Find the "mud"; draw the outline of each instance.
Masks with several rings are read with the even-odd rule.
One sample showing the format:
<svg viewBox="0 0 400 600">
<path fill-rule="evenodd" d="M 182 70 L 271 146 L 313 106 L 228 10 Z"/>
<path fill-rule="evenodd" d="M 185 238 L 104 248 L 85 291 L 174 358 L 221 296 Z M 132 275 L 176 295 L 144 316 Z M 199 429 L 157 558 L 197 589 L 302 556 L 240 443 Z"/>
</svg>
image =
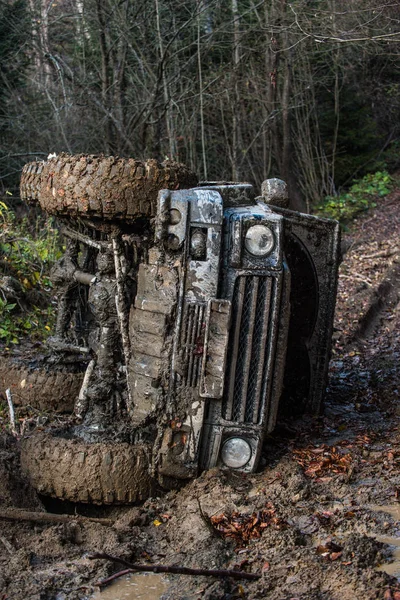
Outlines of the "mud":
<svg viewBox="0 0 400 600">
<path fill-rule="evenodd" d="M 399 513 L 400 500 L 399 365 L 400 343 L 400 314 L 394 302 L 385 304 L 371 332 L 354 347 L 354 335 L 390 265 L 391 257 L 380 256 L 366 260 L 359 256 L 391 251 L 396 246 L 399 226 L 396 206 L 389 197 L 357 223 L 351 234 L 352 243 L 341 268 L 336 321 L 336 339 L 330 369 L 330 383 L 323 416 L 296 420 L 285 418 L 265 442 L 260 472 L 250 475 L 210 470 L 178 491 L 161 496 L 156 490 L 151 498 L 132 507 L 100 507 L 45 500 L 34 493 L 21 472 L 19 460 L 20 441 L 3 432 L 0 438 L 0 507 L 14 506 L 34 510 L 46 510 L 107 516 L 116 520 L 112 528 L 91 522 L 56 525 L 0 521 L 0 597 L 9 600 L 86 600 L 103 597 L 95 583 L 121 569 L 116 563 L 88 559 L 89 552 L 102 551 L 136 562 L 204 568 L 235 568 L 263 575 L 255 582 L 169 575 L 167 589 L 159 595 L 165 600 L 223 599 L 316 600 L 396 600 L 400 593 L 396 549 L 400 536 Z M 217 532 L 215 525 L 218 521 L 232 524 Z M 7 418 L 3 411 L 2 431 L 6 430 Z M 366 288 L 360 278 L 370 282 Z"/>
</svg>

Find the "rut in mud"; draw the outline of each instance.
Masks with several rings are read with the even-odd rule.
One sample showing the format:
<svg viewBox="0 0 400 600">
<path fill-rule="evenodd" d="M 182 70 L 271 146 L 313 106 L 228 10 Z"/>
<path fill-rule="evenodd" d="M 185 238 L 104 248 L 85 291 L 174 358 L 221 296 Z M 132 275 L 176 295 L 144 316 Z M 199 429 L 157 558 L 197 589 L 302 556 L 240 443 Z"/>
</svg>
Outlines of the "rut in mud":
<svg viewBox="0 0 400 600">
<path fill-rule="evenodd" d="M 389 562 L 400 535 L 397 507 L 400 500 L 400 471 L 399 398 L 400 314 L 398 301 L 399 221 L 397 192 L 381 201 L 376 209 L 360 217 L 347 237 L 349 248 L 341 268 L 335 328 L 335 343 L 330 369 L 330 386 L 323 417 L 281 422 L 265 444 L 261 472 L 251 475 L 209 470 L 180 490 L 153 497 L 135 507 L 88 507 L 40 499 L 32 492 L 20 473 L 18 441 L 4 433 L 0 440 L 0 510 L 10 506 L 39 511 L 54 511 L 107 516 L 115 521 L 112 527 L 89 521 L 54 524 L 0 521 L 0 597 L 9 600 L 82 600 L 92 598 L 99 589 L 93 584 L 121 568 L 110 562 L 88 559 L 87 552 L 104 551 L 134 562 L 204 568 L 233 568 L 262 574 L 261 580 L 253 582 L 170 575 L 163 599 L 200 599 L 341 600 L 399 600 L 400 590 L 399 580 L 380 569 Z M 381 286 L 390 281 L 390 294 L 381 294 Z"/>
</svg>

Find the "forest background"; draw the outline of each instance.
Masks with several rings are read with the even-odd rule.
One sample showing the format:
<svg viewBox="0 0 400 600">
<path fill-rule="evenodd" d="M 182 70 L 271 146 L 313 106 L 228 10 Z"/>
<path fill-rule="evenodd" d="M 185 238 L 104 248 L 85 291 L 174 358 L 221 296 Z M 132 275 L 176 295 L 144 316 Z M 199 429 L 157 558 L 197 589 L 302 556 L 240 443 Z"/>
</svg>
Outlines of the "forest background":
<svg viewBox="0 0 400 600">
<path fill-rule="evenodd" d="M 400 7 L 397 1 L 353 0 L 112 0 L 0 0 L 0 192 L 15 195 L 23 163 L 46 157 L 50 152 L 101 153 L 140 158 L 168 158 L 184 162 L 198 173 L 201 180 L 246 180 L 258 185 L 265 179 L 277 175 L 289 183 L 292 207 L 311 211 L 322 201 L 334 203 L 341 191 L 368 173 L 393 171 L 399 166 L 400 100 Z"/>
</svg>

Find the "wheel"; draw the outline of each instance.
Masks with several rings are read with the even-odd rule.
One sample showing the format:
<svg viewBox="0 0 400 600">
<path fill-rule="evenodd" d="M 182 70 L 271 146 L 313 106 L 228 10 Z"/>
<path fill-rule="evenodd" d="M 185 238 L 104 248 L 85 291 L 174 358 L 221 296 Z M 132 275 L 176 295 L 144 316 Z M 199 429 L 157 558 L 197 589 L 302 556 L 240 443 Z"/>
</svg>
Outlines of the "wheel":
<svg viewBox="0 0 400 600">
<path fill-rule="evenodd" d="M 4 392 L 8 387 L 11 392 L 13 403 L 17 406 L 30 406 L 38 410 L 62 413 L 72 413 L 74 409 L 74 404 L 79 393 L 83 380 L 84 372 L 71 372 L 64 367 L 57 370 L 38 366 L 30 367 L 28 361 L 15 362 L 2 356 L 0 367 L 0 386 Z"/>
<path fill-rule="evenodd" d="M 148 498 L 155 491 L 155 483 L 149 472 L 151 449 L 149 445 L 131 445 L 127 443 L 107 442 L 88 443 L 81 439 L 68 437 L 68 432 L 57 434 L 38 431 L 21 440 L 21 464 L 22 470 L 38 493 L 73 502 L 101 504 L 122 504 L 133 503 Z"/>
<path fill-rule="evenodd" d="M 156 204 L 158 192 L 162 189 L 182 189 L 197 186 L 197 176 L 184 165 L 171 161 L 160 163 L 152 158 L 144 162 L 133 159 L 87 155 L 71 155 L 61 154 L 44 162 L 32 162 L 24 166 L 21 178 L 21 198 L 32 204 L 39 203 L 42 209 L 51 214 L 61 216 L 75 216 L 97 218 L 107 221 L 121 220 L 128 222 L 141 217 L 154 217 L 156 213 Z"/>
</svg>

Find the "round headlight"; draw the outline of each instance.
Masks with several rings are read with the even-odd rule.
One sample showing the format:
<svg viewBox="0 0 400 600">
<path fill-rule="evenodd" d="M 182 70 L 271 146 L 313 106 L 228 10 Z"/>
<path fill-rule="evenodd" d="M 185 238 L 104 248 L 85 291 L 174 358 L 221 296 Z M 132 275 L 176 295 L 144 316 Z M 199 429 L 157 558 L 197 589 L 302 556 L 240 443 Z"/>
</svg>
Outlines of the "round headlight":
<svg viewBox="0 0 400 600">
<path fill-rule="evenodd" d="M 275 242 L 274 235 L 271 229 L 267 226 L 258 224 L 250 227 L 247 231 L 244 244 L 247 251 L 251 254 L 258 257 L 266 256 L 273 250 Z"/>
<path fill-rule="evenodd" d="M 221 451 L 221 459 L 226 466 L 232 468 L 240 468 L 245 466 L 250 460 L 252 453 L 250 444 L 245 440 L 241 438 L 235 438 L 233 437 L 226 440 L 223 445 Z"/>
</svg>

